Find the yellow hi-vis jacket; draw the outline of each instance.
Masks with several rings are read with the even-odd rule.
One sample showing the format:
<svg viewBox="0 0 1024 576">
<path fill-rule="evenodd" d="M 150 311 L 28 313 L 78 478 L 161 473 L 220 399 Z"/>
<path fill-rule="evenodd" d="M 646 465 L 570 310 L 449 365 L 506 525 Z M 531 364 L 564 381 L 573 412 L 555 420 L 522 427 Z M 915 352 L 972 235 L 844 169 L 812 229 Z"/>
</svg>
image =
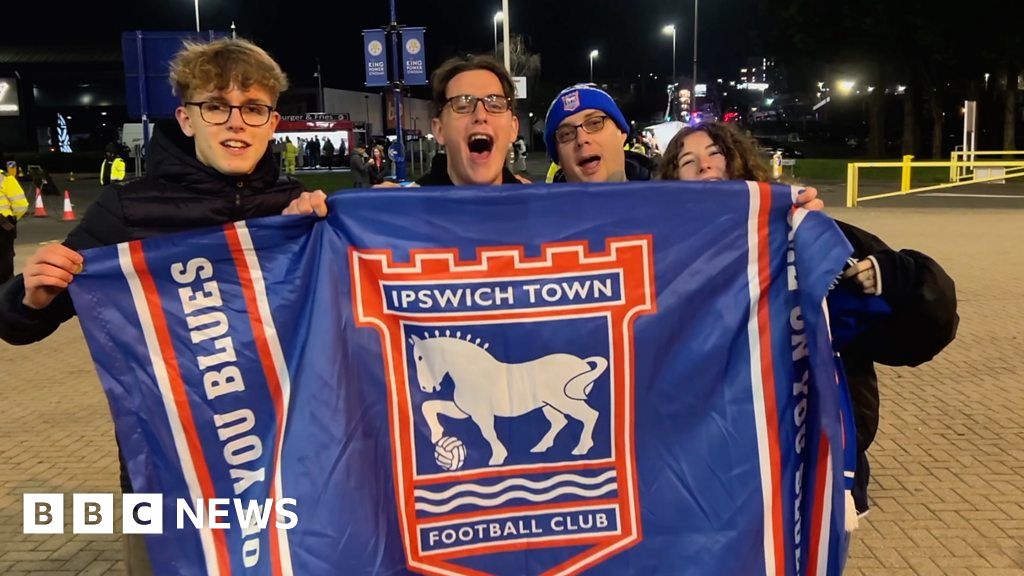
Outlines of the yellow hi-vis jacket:
<svg viewBox="0 0 1024 576">
<path fill-rule="evenodd" d="M 553 183 L 554 178 L 560 168 L 559 164 L 552 162 L 547 172 L 545 180 L 546 183 Z"/>
<path fill-rule="evenodd" d="M 115 181 L 123 181 L 125 177 L 125 171 L 126 169 L 124 160 L 119 157 L 116 157 L 111 161 L 104 159 L 101 165 L 101 174 L 100 176 L 101 184 L 105 185 Z M 106 173 L 109 169 L 109 174 Z"/>
<path fill-rule="evenodd" d="M 16 219 L 20 219 L 28 210 L 29 205 L 24 192 L 22 188 L 14 176 L 4 176 L 0 188 L 0 217 L 7 217 L 12 216 Z"/>
</svg>

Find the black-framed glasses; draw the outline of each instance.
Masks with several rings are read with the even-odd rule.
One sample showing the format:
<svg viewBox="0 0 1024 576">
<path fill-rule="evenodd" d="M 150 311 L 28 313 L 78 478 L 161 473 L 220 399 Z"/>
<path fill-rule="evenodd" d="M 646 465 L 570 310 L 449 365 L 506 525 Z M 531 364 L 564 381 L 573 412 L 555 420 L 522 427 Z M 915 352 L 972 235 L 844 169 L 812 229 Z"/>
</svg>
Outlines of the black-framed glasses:
<svg viewBox="0 0 1024 576">
<path fill-rule="evenodd" d="M 457 114 L 468 114 L 473 113 L 476 109 L 478 102 L 482 102 L 486 111 L 492 114 L 500 114 L 509 111 L 511 107 L 511 100 L 503 95 L 492 94 L 482 97 L 478 97 L 466 94 L 461 94 L 447 99 L 446 104 L 450 106 L 453 112 Z"/>
<path fill-rule="evenodd" d="M 563 144 L 570 142 L 576 138 L 577 131 L 580 127 L 587 133 L 597 133 L 603 129 L 606 121 L 609 117 L 606 115 L 599 115 L 588 118 L 579 124 L 562 124 L 555 132 L 555 138 L 558 143 Z"/>
<path fill-rule="evenodd" d="M 272 106 L 256 103 L 252 103 L 240 105 L 230 105 L 226 103 L 213 101 L 205 101 L 201 102 L 186 102 L 184 104 L 199 107 L 200 115 L 204 122 L 213 125 L 222 125 L 228 122 L 232 111 L 237 109 L 243 122 L 247 125 L 253 127 L 262 127 L 268 123 L 274 110 Z"/>
</svg>

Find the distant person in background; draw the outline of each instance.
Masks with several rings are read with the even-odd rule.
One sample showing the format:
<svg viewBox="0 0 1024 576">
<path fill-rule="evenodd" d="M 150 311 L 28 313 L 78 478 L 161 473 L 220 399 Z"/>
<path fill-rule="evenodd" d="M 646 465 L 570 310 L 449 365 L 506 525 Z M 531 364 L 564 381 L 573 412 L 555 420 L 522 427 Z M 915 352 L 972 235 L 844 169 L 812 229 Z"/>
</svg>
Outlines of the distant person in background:
<svg viewBox="0 0 1024 576">
<path fill-rule="evenodd" d="M 108 185 L 112 182 L 123 181 L 125 177 L 125 173 L 126 169 L 124 160 L 117 155 L 117 148 L 114 144 L 110 144 L 106 148 L 104 160 L 101 165 L 100 178 L 101 185 Z"/>
<path fill-rule="evenodd" d="M 329 138 L 326 137 L 322 148 L 322 163 L 331 171 L 333 166 L 335 149 L 333 144 Z"/>
<path fill-rule="evenodd" d="M 376 145 L 373 149 L 368 166 L 369 180 L 371 185 L 381 184 L 385 179 L 388 169 L 388 164 L 385 159 L 382 148 Z"/>
<path fill-rule="evenodd" d="M 7 176 L 0 170 L 0 285 L 14 276 L 14 243 L 17 236 L 17 221 L 28 211 L 28 203 L 23 190 L 16 178 L 17 171 L 15 167 Z"/>
<path fill-rule="evenodd" d="M 349 162 L 353 178 L 353 186 L 356 188 L 368 187 L 370 183 L 368 162 L 365 150 L 362 146 L 358 146 L 352 153 Z"/>
<path fill-rule="evenodd" d="M 338 167 L 344 167 L 348 156 L 348 152 L 345 138 L 341 138 L 339 141 L 339 145 L 336 151 L 337 163 Z"/>
<path fill-rule="evenodd" d="M 285 150 L 285 144 L 282 140 L 278 138 L 274 138 L 271 143 L 271 149 L 274 159 L 280 169 L 283 165 L 283 158 Z"/>
<path fill-rule="evenodd" d="M 309 140 L 306 145 L 306 154 L 308 161 L 310 167 L 315 168 L 319 166 L 320 160 L 320 155 L 321 147 L 318 138 L 315 136 Z"/>
<path fill-rule="evenodd" d="M 513 146 L 515 153 L 515 171 L 520 172 L 525 172 L 527 168 L 526 163 L 527 153 L 525 139 L 521 136 L 519 136 L 514 143 Z"/>
<path fill-rule="evenodd" d="M 285 141 L 284 158 L 285 173 L 290 175 L 296 173 L 296 164 L 298 152 L 298 148 L 290 139 L 290 137 L 286 137 Z"/>
</svg>

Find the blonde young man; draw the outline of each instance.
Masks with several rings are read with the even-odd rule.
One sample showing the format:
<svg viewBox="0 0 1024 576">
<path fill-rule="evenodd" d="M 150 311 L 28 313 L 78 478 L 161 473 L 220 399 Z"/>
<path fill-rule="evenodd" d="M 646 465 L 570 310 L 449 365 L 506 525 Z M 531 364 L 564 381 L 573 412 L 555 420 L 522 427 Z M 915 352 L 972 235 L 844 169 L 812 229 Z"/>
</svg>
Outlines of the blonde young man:
<svg viewBox="0 0 1024 576">
<path fill-rule="evenodd" d="M 66 289 L 84 266 L 79 250 L 246 219 L 289 212 L 311 212 L 317 200 L 322 204 L 322 194 L 303 193 L 301 184 L 293 180 L 279 181 L 279 167 L 267 147 L 280 117 L 275 108 L 280 92 L 286 89 L 289 82 L 277 63 L 262 49 L 245 40 L 226 39 L 204 44 L 187 44 L 171 64 L 170 80 L 181 104 L 175 111 L 176 124 L 157 130 L 149 144 L 146 177 L 124 183 L 113 183 L 88 210 L 80 224 L 73 229 L 63 243 L 42 247 L 29 259 L 22 273 L 0 287 L 0 338 L 12 344 L 28 344 L 45 338 L 76 313 Z M 125 537 L 125 567 L 131 576 L 152 573 L 141 537 Z M 121 478 L 123 491 L 132 491 L 122 459 Z"/>
</svg>

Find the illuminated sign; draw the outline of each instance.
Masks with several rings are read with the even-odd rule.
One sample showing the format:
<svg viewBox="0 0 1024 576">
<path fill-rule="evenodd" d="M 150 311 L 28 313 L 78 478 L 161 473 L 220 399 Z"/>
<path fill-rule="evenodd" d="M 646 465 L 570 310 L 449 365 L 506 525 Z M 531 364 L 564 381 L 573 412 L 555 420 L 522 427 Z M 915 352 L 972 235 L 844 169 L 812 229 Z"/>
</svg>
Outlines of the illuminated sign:
<svg viewBox="0 0 1024 576">
<path fill-rule="evenodd" d="M 0 78 L 0 116 L 17 116 L 20 114 L 16 80 L 13 78 Z"/>
</svg>

